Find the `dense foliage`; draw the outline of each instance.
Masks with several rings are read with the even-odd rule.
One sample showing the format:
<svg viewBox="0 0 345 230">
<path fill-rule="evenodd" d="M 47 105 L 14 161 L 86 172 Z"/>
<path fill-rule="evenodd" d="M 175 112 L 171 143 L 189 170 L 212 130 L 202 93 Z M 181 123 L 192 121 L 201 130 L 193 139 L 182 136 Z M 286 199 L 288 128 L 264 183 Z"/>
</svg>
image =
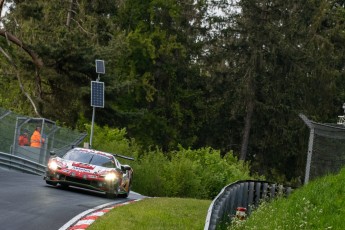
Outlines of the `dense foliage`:
<svg viewBox="0 0 345 230">
<path fill-rule="evenodd" d="M 143 150 L 133 139 L 129 141 L 126 137 L 126 129 L 112 129 L 107 127 L 101 128 L 96 125 L 94 129 L 95 135 L 93 146 L 97 149 L 128 156 L 134 157 L 136 161 L 130 161 L 119 158 L 122 163 L 131 165 L 134 170 L 133 190 L 147 196 L 172 197 L 186 197 L 204 199 L 213 199 L 225 185 L 232 183 L 238 180 L 251 179 L 249 165 L 242 161 L 238 161 L 230 151 L 222 158 L 219 150 L 215 150 L 211 148 L 204 148 L 193 150 L 184 148 L 180 146 L 178 150 L 165 153 L 158 149 L 149 151 Z"/>
<path fill-rule="evenodd" d="M 0 106 L 22 114 L 40 116 L 63 123 L 74 128 L 92 119 L 92 110 L 90 103 L 90 81 L 98 78 L 105 83 L 105 108 L 97 109 L 95 121 L 99 126 L 126 128 L 128 138 L 134 139 L 151 154 L 156 154 L 155 147 L 163 151 L 162 160 L 170 159 L 169 153 L 175 151 L 186 161 L 191 160 L 181 152 L 186 152 L 190 149 L 202 149 L 206 152 L 217 148 L 223 156 L 231 152 L 240 159 L 252 162 L 252 170 L 280 182 L 301 179 L 304 174 L 308 135 L 308 129 L 297 115 L 302 112 L 315 121 L 335 122 L 345 98 L 344 72 L 345 50 L 345 6 L 340 0 L 305 1 L 262 0 L 218 1 L 129 0 L 115 1 L 111 0 L 97 1 L 75 0 L 45 1 L 41 0 L 0 0 L 0 7 L 7 3 L 8 8 L 6 16 L 0 18 L 0 90 Z M 99 76 L 95 73 L 94 59 L 105 60 L 106 73 Z"/>
<path fill-rule="evenodd" d="M 222 159 L 219 151 L 209 148 L 204 148 L 193 150 L 182 148 L 174 152 L 170 153 L 168 157 L 159 150 L 147 152 L 138 159 L 138 164 L 133 164 L 136 168 L 136 181 L 133 187 L 134 191 L 140 191 L 144 194 L 151 196 L 184 197 L 190 197 L 204 199 L 213 199 L 225 185 L 232 183 L 238 180 L 250 179 L 249 171 L 249 167 L 241 161 L 239 161 L 233 156 L 231 152 L 226 154 Z"/>
</svg>

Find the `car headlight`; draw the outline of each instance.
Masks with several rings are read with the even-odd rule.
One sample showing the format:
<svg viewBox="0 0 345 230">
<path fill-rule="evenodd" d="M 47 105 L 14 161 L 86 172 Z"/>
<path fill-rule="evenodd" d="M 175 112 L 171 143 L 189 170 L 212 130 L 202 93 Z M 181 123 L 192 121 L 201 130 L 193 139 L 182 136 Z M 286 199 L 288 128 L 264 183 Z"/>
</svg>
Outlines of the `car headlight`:
<svg viewBox="0 0 345 230">
<path fill-rule="evenodd" d="M 48 168 L 54 171 L 58 169 L 58 165 L 56 161 L 51 161 L 50 163 L 49 161 Z"/>
<path fill-rule="evenodd" d="M 112 181 L 116 179 L 117 179 L 117 177 L 115 173 L 109 173 L 105 175 L 105 180 L 108 181 Z"/>
</svg>

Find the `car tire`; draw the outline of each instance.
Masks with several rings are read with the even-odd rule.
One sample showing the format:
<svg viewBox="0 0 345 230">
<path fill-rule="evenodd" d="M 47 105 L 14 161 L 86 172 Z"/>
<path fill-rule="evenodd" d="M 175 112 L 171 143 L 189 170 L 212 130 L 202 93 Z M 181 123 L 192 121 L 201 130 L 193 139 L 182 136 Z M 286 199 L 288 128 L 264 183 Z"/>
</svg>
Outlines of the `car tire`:
<svg viewBox="0 0 345 230">
<path fill-rule="evenodd" d="M 66 189 L 70 187 L 69 186 L 68 184 L 60 184 L 60 185 L 62 189 Z"/>
<path fill-rule="evenodd" d="M 106 193 L 106 197 L 110 199 L 112 199 L 116 197 L 116 195 L 112 193 Z"/>
<path fill-rule="evenodd" d="M 129 195 L 131 188 L 131 187 L 130 185 L 127 192 L 122 194 L 118 194 L 117 197 L 122 198 L 127 198 Z"/>
<path fill-rule="evenodd" d="M 46 184 L 54 186 L 58 185 L 57 184 L 56 182 L 48 181 L 46 179 Z"/>
<path fill-rule="evenodd" d="M 127 198 L 129 194 L 129 192 L 122 194 L 118 194 L 117 197 L 122 198 Z"/>
</svg>

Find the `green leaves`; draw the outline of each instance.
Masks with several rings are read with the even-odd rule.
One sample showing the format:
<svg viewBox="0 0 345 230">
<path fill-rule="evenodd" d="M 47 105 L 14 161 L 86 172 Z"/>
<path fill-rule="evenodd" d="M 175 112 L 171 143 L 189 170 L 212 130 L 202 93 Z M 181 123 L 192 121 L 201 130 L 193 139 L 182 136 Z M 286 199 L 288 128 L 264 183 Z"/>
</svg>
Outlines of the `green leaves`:
<svg viewBox="0 0 345 230">
<path fill-rule="evenodd" d="M 230 153 L 224 158 L 220 157 L 220 152 L 211 148 L 191 149 L 185 149 L 181 147 L 178 151 L 170 152 L 165 156 L 158 150 L 147 152 L 138 159 L 134 166 L 136 178 L 133 189 L 144 194 L 152 196 L 160 196 L 189 197 L 205 199 L 213 199 L 224 186 L 238 180 L 250 179 L 249 172 L 249 168 L 247 164 L 240 162 Z"/>
</svg>

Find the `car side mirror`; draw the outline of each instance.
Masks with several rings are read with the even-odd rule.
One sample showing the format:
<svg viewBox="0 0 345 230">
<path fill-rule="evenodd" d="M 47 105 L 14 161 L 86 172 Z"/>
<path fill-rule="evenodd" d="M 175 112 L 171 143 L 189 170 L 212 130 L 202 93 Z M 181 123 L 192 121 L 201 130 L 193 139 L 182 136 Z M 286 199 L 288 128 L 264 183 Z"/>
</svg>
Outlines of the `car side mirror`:
<svg viewBox="0 0 345 230">
<path fill-rule="evenodd" d="M 128 165 L 121 165 L 121 170 L 125 171 L 130 170 L 131 170 L 131 167 Z"/>
</svg>

